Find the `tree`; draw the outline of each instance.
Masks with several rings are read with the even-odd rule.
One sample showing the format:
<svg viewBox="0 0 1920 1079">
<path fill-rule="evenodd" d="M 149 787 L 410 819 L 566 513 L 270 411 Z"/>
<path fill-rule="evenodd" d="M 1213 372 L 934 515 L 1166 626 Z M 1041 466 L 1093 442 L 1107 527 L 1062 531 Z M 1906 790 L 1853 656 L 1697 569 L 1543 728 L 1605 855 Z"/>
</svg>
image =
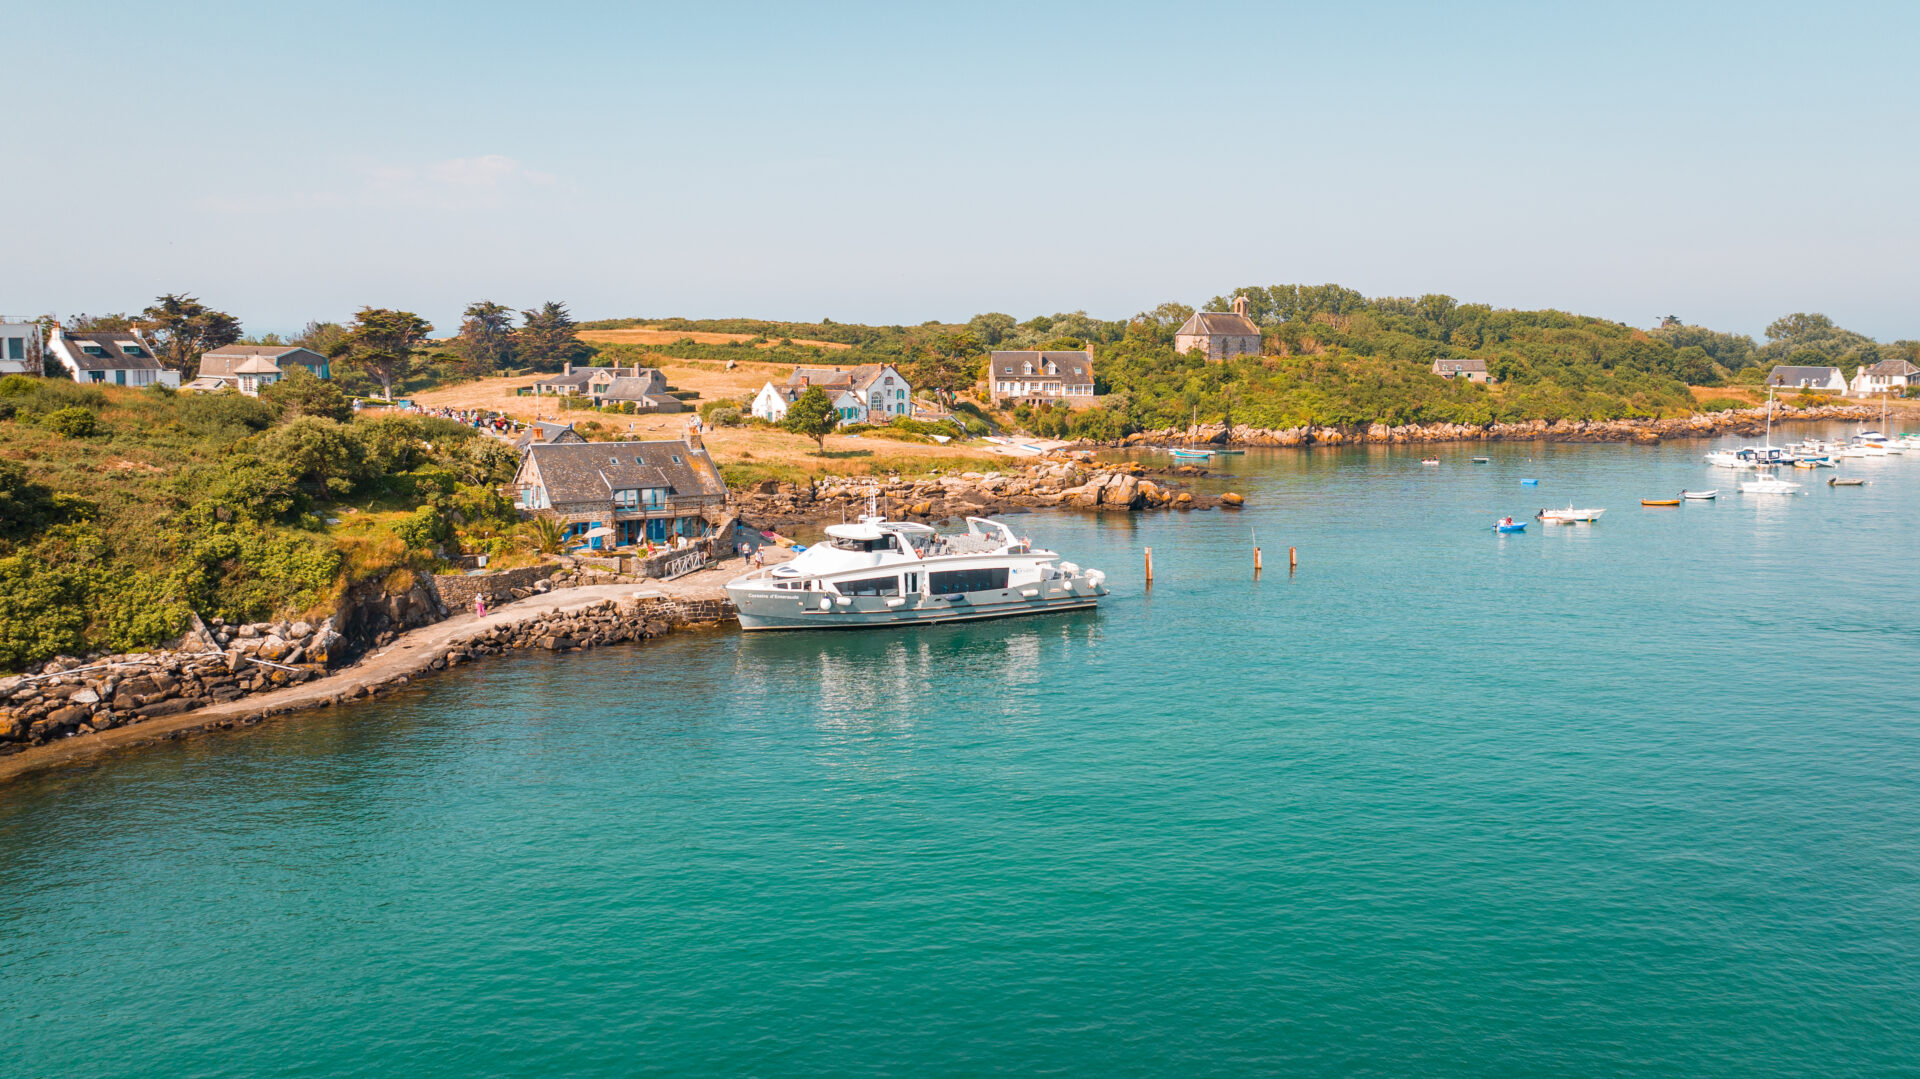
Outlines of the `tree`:
<svg viewBox="0 0 1920 1079">
<path fill-rule="evenodd" d="M 838 425 L 840 418 L 827 394 L 819 386 L 811 386 L 790 405 L 782 425 L 788 431 L 815 439 L 820 451 L 824 453 L 824 437 Z"/>
<path fill-rule="evenodd" d="M 981 347 L 971 334 L 964 332 L 936 334 L 920 351 L 912 368 L 911 376 L 915 387 L 925 391 L 944 403 L 950 403 L 954 394 L 971 386 L 975 379 Z"/>
<path fill-rule="evenodd" d="M 236 342 L 242 333 L 240 323 L 233 315 L 206 307 L 194 297 L 183 294 L 165 294 L 142 312 L 142 320 L 153 333 L 160 360 L 170 369 L 184 373 L 193 372 L 201 353 Z"/>
<path fill-rule="evenodd" d="M 120 313 L 94 316 L 83 313 L 71 316 L 67 319 L 64 327 L 67 332 L 86 332 L 124 330 L 133 328 L 136 320 L 131 315 Z"/>
<path fill-rule="evenodd" d="M 454 344 L 454 350 L 459 357 L 464 371 L 470 376 L 481 377 L 499 370 L 511 362 L 514 349 L 511 308 L 491 301 L 477 301 L 466 308 L 461 328 Z"/>
<path fill-rule="evenodd" d="M 334 382 L 320 379 L 303 366 L 295 364 L 286 376 L 260 389 L 260 398 L 279 408 L 286 419 L 302 416 L 316 416 L 344 423 L 351 418 L 352 410 L 345 396 Z"/>
<path fill-rule="evenodd" d="M 404 379 L 410 369 L 413 351 L 434 327 L 412 312 L 364 307 L 356 315 L 353 324 L 326 354 L 351 368 L 361 370 L 381 383 L 384 397 L 391 402 L 393 382 Z"/>
<path fill-rule="evenodd" d="M 330 355 L 333 347 L 346 336 L 347 329 L 338 323 L 310 320 L 299 334 L 295 335 L 288 343 L 307 348 L 322 355 Z"/>
<path fill-rule="evenodd" d="M 1016 320 L 1010 315 L 997 312 L 989 312 L 974 316 L 967 324 L 968 331 L 979 341 L 989 348 L 997 345 L 1013 333 L 1017 325 Z"/>
<path fill-rule="evenodd" d="M 567 311 L 564 303 L 549 301 L 537 309 L 522 311 L 522 327 L 512 335 L 512 346 L 518 357 L 537 370 L 548 371 L 560 370 L 567 362 L 583 362 L 591 352 L 590 348 L 576 339 L 576 324 Z"/>
<path fill-rule="evenodd" d="M 364 474 L 366 454 L 348 426 L 331 420 L 314 417 L 300 417 L 260 437 L 259 457 L 293 479 L 310 493 L 321 498 L 337 498 L 349 494 Z"/>
</svg>

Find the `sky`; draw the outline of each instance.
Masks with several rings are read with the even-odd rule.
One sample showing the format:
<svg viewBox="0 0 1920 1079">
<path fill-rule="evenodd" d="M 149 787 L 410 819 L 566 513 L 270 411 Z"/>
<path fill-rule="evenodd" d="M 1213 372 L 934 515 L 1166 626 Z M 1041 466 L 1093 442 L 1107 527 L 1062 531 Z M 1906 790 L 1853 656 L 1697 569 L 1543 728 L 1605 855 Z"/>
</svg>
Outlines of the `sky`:
<svg viewBox="0 0 1920 1079">
<path fill-rule="evenodd" d="M 12 2 L 0 91 L 11 164 L 0 168 L 0 313 L 26 315 L 137 310 L 164 292 L 190 292 L 258 332 L 287 332 L 370 305 L 415 310 L 451 334 L 466 303 L 566 301 L 577 317 L 745 317 L 901 324 L 1077 310 L 1119 319 L 1170 299 L 1194 305 L 1243 285 L 1335 282 L 1372 295 L 1444 294 L 1501 307 L 1551 307 L 1649 326 L 1665 315 L 1758 337 L 1775 316 L 1816 310 L 1877 339 L 1920 338 L 1920 84 L 1913 72 L 1920 4 L 963 3 L 812 4 L 181 3 Z"/>
</svg>

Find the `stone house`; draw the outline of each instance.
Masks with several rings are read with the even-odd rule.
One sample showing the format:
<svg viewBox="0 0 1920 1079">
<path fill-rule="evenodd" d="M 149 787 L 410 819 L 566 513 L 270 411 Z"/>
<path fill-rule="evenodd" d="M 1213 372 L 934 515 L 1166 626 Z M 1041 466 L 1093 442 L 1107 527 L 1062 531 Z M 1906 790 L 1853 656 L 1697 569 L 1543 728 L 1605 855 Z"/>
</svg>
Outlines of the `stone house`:
<svg viewBox="0 0 1920 1079">
<path fill-rule="evenodd" d="M 1487 383 L 1492 381 L 1485 359 L 1473 358 L 1442 358 L 1434 358 L 1430 366 L 1431 372 L 1444 378 L 1464 378 L 1473 383 Z"/>
<path fill-rule="evenodd" d="M 75 382 L 127 386 L 158 384 L 176 387 L 180 385 L 178 373 L 166 369 L 157 359 L 157 352 L 138 329 L 105 331 L 70 332 L 56 325 L 46 345 L 46 352 Z"/>
<path fill-rule="evenodd" d="M 1234 298 L 1231 313 L 1215 312 L 1195 312 L 1175 333 L 1175 350 L 1179 353 L 1201 350 L 1208 360 L 1224 360 L 1237 355 L 1258 355 L 1261 351 L 1261 331 L 1248 315 L 1248 299 L 1243 295 Z"/>
<path fill-rule="evenodd" d="M 1771 369 L 1765 383 L 1776 388 L 1799 389 L 1814 392 L 1839 394 L 1846 392 L 1847 382 L 1839 367 L 1778 365 Z"/>
<path fill-rule="evenodd" d="M 571 423 L 563 424 L 551 421 L 534 421 L 513 440 L 514 449 L 523 451 L 531 445 L 549 443 L 584 443 L 589 441 L 572 427 Z"/>
<path fill-rule="evenodd" d="M 515 507 L 528 516 L 553 518 L 561 523 L 569 540 L 584 539 L 588 547 L 596 550 L 648 541 L 663 543 L 677 537 L 706 538 L 723 518 L 728 491 L 717 467 L 705 450 L 684 440 L 612 442 L 548 442 L 529 445 L 513 483 Z"/>
<path fill-rule="evenodd" d="M 991 352 L 989 359 L 989 385 L 991 401 L 996 406 L 1012 403 L 1091 402 L 1095 392 L 1095 377 L 1092 348 L 1082 351 L 1060 350 L 1008 350 Z"/>
</svg>

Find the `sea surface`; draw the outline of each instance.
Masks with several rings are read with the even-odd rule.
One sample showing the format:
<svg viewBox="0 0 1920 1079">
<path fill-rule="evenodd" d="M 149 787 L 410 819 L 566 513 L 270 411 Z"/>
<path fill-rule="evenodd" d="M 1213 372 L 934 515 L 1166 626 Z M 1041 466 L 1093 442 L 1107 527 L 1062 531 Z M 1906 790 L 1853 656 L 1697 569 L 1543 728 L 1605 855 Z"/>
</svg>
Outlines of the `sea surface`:
<svg viewBox="0 0 1920 1079">
<path fill-rule="evenodd" d="M 1704 441 L 1650 447 L 1527 444 L 1254 452 L 1222 463 L 1246 510 L 1132 517 L 1039 513 L 1008 518 L 1036 541 L 1109 573 L 1114 594 L 1099 612 L 900 632 L 768 635 L 709 632 L 561 657 L 522 654 L 436 678 L 395 698 L 147 750 L 0 789 L 0 1073 L 7 1076 L 700 1075 L 1892 1076 L 1920 1070 L 1920 454 L 1793 476 L 1866 475 L 1869 486 L 1777 497 L 1734 494 L 1735 474 L 1703 466 Z M 1492 535 L 1493 518 L 1571 503 L 1608 509 L 1600 523 Z M 1643 510 L 1637 500 L 1711 485 L 1719 501 Z M 1143 589 L 1142 549 L 1152 546 L 1157 580 Z"/>
</svg>

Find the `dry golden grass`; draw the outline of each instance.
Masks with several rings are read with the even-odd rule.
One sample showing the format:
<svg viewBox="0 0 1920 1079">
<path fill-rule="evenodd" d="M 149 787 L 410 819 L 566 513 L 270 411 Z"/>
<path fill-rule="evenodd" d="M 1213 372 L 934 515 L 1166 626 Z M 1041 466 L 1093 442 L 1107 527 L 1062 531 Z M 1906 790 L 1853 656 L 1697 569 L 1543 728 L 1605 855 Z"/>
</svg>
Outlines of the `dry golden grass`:
<svg viewBox="0 0 1920 1079">
<path fill-rule="evenodd" d="M 599 344 L 625 344 L 660 345 L 688 339 L 701 344 L 727 344 L 751 340 L 754 335 L 743 333 L 667 330 L 651 326 L 608 330 L 582 330 L 575 335 L 582 341 Z M 791 339 L 794 345 L 839 350 L 851 348 L 849 344 L 811 339 Z M 774 339 L 757 347 L 771 348 L 779 339 Z"/>
</svg>

